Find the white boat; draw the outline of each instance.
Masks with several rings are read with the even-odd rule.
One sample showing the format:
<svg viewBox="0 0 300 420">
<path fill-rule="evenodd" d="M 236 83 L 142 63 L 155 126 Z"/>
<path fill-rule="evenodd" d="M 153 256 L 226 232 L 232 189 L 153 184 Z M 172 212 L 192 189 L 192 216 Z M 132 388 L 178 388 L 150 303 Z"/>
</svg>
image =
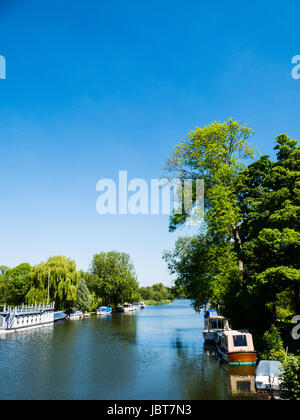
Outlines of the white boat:
<svg viewBox="0 0 300 420">
<path fill-rule="evenodd" d="M 97 315 L 99 316 L 108 315 L 112 314 L 112 308 L 106 306 L 102 306 L 97 309 Z"/>
<path fill-rule="evenodd" d="M 139 302 L 134 302 L 133 304 L 134 310 L 141 310 L 141 306 Z"/>
<path fill-rule="evenodd" d="M 146 309 L 146 305 L 142 300 L 140 303 L 140 308 L 142 309 Z"/>
<path fill-rule="evenodd" d="M 5 307 L 3 312 L 0 313 L 0 334 L 6 333 L 10 333 L 37 328 L 50 325 L 54 323 L 54 303 L 49 305 L 37 305 L 17 307 Z"/>
<path fill-rule="evenodd" d="M 218 351 L 221 357 L 224 361 L 230 365 L 239 366 L 256 365 L 257 361 L 257 354 L 254 348 L 253 339 L 252 335 L 247 331 L 238 331 L 230 330 L 218 334 L 217 342 L 216 343 Z"/>
<path fill-rule="evenodd" d="M 259 391 L 264 390 L 272 390 L 279 391 L 281 383 L 280 376 L 283 372 L 283 368 L 282 364 L 278 361 L 268 361 L 262 360 L 264 361 L 260 361 L 256 371 L 255 382 L 256 389 Z"/>
<path fill-rule="evenodd" d="M 127 303 L 122 306 L 124 314 L 125 313 L 127 313 L 135 311 L 135 310 L 132 304 L 127 304 Z"/>
<path fill-rule="evenodd" d="M 83 316 L 83 318 L 90 318 L 91 317 L 91 313 L 84 313 Z"/>
<path fill-rule="evenodd" d="M 82 319 L 84 315 L 83 314 L 82 312 L 75 309 L 74 309 L 69 312 L 68 316 L 70 320 L 77 320 Z"/>
<path fill-rule="evenodd" d="M 204 318 L 205 316 L 205 327 L 203 331 L 203 335 L 205 342 L 216 342 L 218 335 L 218 333 L 221 333 L 226 331 L 230 331 L 231 329 L 229 325 L 229 321 L 225 318 L 221 316 L 218 315 L 216 311 L 212 310 L 210 310 L 205 313 Z"/>
</svg>

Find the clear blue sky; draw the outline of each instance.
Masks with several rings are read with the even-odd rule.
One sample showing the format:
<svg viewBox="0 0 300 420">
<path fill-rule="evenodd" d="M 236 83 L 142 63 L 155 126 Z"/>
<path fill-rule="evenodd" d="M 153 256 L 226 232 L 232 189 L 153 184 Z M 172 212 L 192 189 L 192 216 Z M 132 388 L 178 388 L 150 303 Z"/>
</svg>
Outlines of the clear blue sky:
<svg viewBox="0 0 300 420">
<path fill-rule="evenodd" d="M 1 199 L 0 214 L 0 264 L 12 266 L 25 261 L 36 264 L 52 255 L 63 254 L 76 260 L 79 268 L 87 268 L 93 253 L 115 249 L 131 253 L 141 285 L 160 281 L 170 285 L 170 278 L 161 257 L 162 250 L 172 248 L 178 236 L 186 232 L 168 233 L 168 218 L 164 216 L 99 216 L 96 212 L 96 184 L 99 178 L 117 178 L 118 170 L 128 170 L 129 178 L 141 177 L 147 179 L 161 177 L 163 164 L 172 149 L 190 129 L 232 116 L 251 126 L 256 131 L 251 141 L 263 154 L 271 154 L 275 135 L 285 132 L 295 139 L 300 136 L 300 82 L 291 78 L 291 58 L 300 52 L 300 0 L 280 1 L 202 1 L 154 0 L 150 1 L 98 0 L 2 0 L 0 6 L 0 53 L 7 59 L 7 80 L 0 80 L 0 153 L 1 157 L 0 174 Z"/>
</svg>

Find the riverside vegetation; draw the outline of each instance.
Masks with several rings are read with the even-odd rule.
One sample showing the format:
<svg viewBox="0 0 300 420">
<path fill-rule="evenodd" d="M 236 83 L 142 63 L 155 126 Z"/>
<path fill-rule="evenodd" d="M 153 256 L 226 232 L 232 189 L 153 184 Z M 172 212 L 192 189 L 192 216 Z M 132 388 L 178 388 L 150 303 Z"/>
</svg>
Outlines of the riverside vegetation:
<svg viewBox="0 0 300 420">
<path fill-rule="evenodd" d="M 48 282 L 50 286 L 49 291 L 50 300 L 54 302 L 57 310 L 68 310 L 75 306 L 85 312 L 92 312 L 102 305 L 115 307 L 123 303 L 143 300 L 150 304 L 160 304 L 169 303 L 176 298 L 185 298 L 180 287 L 168 288 L 162 284 L 156 284 L 150 287 L 139 287 L 133 264 L 128 254 L 114 251 L 106 253 L 101 253 L 94 255 L 88 272 L 78 271 L 75 262 L 63 256 L 52 257 L 36 266 L 25 263 L 21 264 L 14 268 L 9 268 L 5 266 L 0 266 L 0 303 L 15 306 L 25 304 L 46 303 L 48 298 Z"/>
<path fill-rule="evenodd" d="M 167 163 L 167 177 L 179 179 L 205 179 L 205 215 L 199 233 L 191 237 L 180 237 L 176 243 L 175 249 L 164 253 L 164 258 L 172 274 L 176 275 L 176 285 L 184 288 L 186 294 L 193 300 L 196 309 L 202 308 L 209 302 L 225 316 L 230 318 L 235 328 L 250 329 L 254 334 L 256 345 L 264 358 L 284 361 L 285 347 L 296 354 L 300 342 L 292 339 L 291 332 L 294 326 L 291 322 L 294 315 L 300 314 L 300 273 L 299 266 L 300 234 L 299 230 L 300 216 L 300 148 L 297 141 L 284 134 L 278 136 L 275 141 L 276 161 L 271 160 L 269 156 L 261 156 L 255 161 L 255 150 L 248 141 L 253 132 L 251 128 L 229 118 L 225 123 L 216 122 L 203 128 L 196 128 L 175 148 Z M 299 384 L 293 388 L 293 395 L 300 398 L 299 360 L 293 357 L 286 367 L 286 383 L 291 383 L 291 376 Z M 185 222 L 188 215 L 184 213 L 171 215 L 169 230 L 174 231 Z M 252 161 L 246 166 L 247 158 Z"/>
</svg>

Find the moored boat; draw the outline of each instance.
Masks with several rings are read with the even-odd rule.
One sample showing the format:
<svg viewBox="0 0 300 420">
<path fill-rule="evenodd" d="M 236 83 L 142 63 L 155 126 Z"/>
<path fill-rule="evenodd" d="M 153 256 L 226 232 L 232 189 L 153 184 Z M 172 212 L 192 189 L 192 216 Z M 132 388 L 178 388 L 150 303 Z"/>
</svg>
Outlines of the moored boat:
<svg viewBox="0 0 300 420">
<path fill-rule="evenodd" d="M 133 304 L 134 310 L 141 310 L 141 306 L 139 302 L 134 302 Z"/>
<path fill-rule="evenodd" d="M 58 311 L 54 313 L 54 322 L 57 322 L 65 320 L 67 316 L 67 314 L 61 311 Z"/>
<path fill-rule="evenodd" d="M 106 315 L 110 315 L 112 312 L 112 308 L 106 306 L 102 306 L 97 309 L 97 315 L 99 316 Z"/>
<path fill-rule="evenodd" d="M 141 301 L 140 304 L 140 308 L 142 309 L 146 309 L 146 305 L 145 302 Z"/>
<path fill-rule="evenodd" d="M 255 382 L 256 389 L 259 391 L 264 390 L 272 390 L 279 391 L 281 383 L 280 376 L 283 372 L 283 368 L 282 364 L 278 361 L 269 361 L 263 360 L 260 361 L 256 371 Z"/>
<path fill-rule="evenodd" d="M 229 325 L 229 321 L 225 318 L 221 316 L 219 316 L 217 312 L 214 310 L 210 310 L 206 312 L 204 316 L 205 320 L 205 327 L 203 331 L 203 336 L 205 341 L 208 342 L 216 342 L 219 333 L 222 333 L 226 331 L 230 331 L 231 329 Z"/>
<path fill-rule="evenodd" d="M 123 305 L 122 308 L 123 308 L 123 312 L 126 313 L 133 312 L 135 310 L 132 304 L 129 304 L 127 303 Z"/>
<path fill-rule="evenodd" d="M 3 312 L 0 313 L 0 333 L 8 333 L 37 328 L 53 324 L 54 322 L 54 303 L 49 305 L 36 305 L 17 307 L 5 307 Z"/>
<path fill-rule="evenodd" d="M 68 318 L 71 320 L 78 320 L 83 318 L 83 314 L 82 312 L 75 309 L 73 309 L 68 312 Z"/>
<path fill-rule="evenodd" d="M 257 361 L 257 354 L 254 348 L 253 339 L 252 335 L 248 332 L 231 330 L 220 333 L 218 333 L 217 342 L 216 342 L 218 351 L 221 357 L 224 361 L 230 365 L 256 365 Z"/>
</svg>

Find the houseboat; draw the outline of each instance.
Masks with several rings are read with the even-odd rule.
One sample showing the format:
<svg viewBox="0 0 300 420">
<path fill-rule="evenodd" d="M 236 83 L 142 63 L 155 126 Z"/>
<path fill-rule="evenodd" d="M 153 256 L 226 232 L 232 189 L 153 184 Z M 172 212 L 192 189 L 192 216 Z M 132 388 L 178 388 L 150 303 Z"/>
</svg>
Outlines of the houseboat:
<svg viewBox="0 0 300 420">
<path fill-rule="evenodd" d="M 254 348 L 253 339 L 252 335 L 246 331 L 237 331 L 232 330 L 228 331 L 225 331 L 221 333 L 218 333 L 216 343 L 219 354 L 224 361 L 230 365 L 256 365 L 257 361 L 257 354 Z"/>
<path fill-rule="evenodd" d="M 97 309 L 97 315 L 99 316 L 108 315 L 112 314 L 112 308 L 106 306 L 102 306 Z"/>
<path fill-rule="evenodd" d="M 49 305 L 36 305 L 17 307 L 4 307 L 4 311 L 0 313 L 0 334 L 6 333 L 10 333 L 37 328 L 50 325 L 54 323 L 54 303 Z"/>
<path fill-rule="evenodd" d="M 229 321 L 225 318 L 221 316 L 219 316 L 217 312 L 213 310 L 210 310 L 206 312 L 204 316 L 205 320 L 205 327 L 203 331 L 203 335 L 205 342 L 216 342 L 219 333 L 222 333 L 226 331 L 230 331 L 231 329 L 229 325 Z"/>
</svg>

